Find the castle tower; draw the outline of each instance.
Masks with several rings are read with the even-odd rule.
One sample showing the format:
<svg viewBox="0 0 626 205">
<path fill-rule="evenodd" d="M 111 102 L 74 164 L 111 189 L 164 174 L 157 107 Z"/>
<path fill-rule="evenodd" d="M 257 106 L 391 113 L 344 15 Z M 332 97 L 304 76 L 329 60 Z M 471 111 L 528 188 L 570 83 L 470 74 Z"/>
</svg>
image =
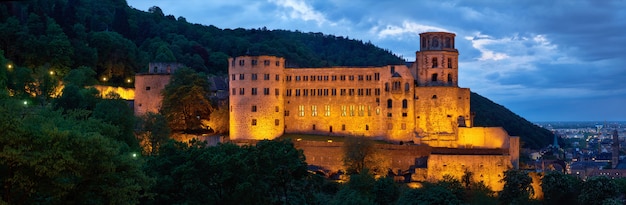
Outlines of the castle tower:
<svg viewBox="0 0 626 205">
<path fill-rule="evenodd" d="M 414 67 L 416 74 L 418 86 L 437 86 L 458 87 L 458 51 L 455 47 L 455 34 L 444 32 L 428 32 L 420 34 L 421 45 L 420 50 L 416 52 L 416 67 Z"/>
<path fill-rule="evenodd" d="M 229 80 L 230 94 L 229 98 L 230 110 L 230 138 L 235 140 L 238 139 L 273 139 L 282 135 L 284 131 L 284 96 L 282 92 L 284 89 L 284 65 L 285 61 L 283 58 L 270 56 L 240 56 L 242 57 L 229 58 Z"/>
<path fill-rule="evenodd" d="M 158 113 L 161 107 L 162 97 L 162 92 L 167 84 L 168 84 L 172 74 L 178 69 L 183 67 L 183 64 L 172 62 L 151 62 L 149 64 L 147 73 L 140 73 L 135 76 L 135 89 L 134 112 L 137 116 L 145 114 L 149 112 Z"/>
</svg>

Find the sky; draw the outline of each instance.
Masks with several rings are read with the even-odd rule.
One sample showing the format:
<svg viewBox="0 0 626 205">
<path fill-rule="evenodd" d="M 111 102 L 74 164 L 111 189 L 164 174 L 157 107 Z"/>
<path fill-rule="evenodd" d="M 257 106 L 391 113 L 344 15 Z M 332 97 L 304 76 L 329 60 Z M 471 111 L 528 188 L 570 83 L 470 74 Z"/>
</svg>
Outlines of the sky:
<svg viewBox="0 0 626 205">
<path fill-rule="evenodd" d="M 465 87 L 502 105 L 530 121 L 626 121 L 626 0 L 611 1 L 581 0 L 554 1 L 536 0 L 504 1 L 491 0 L 459 1 L 438 0 L 434 1 L 378 0 L 232 0 L 224 1 L 190 0 L 126 0 L 131 7 L 144 11 L 153 6 L 159 6 L 166 15 L 183 16 L 188 22 L 225 28 L 263 28 L 322 33 L 370 42 L 379 47 L 387 49 L 409 61 L 415 61 L 415 53 L 419 48 L 419 33 L 434 31 L 452 32 L 456 34 L 456 47 L 459 52 L 459 87 Z"/>
</svg>

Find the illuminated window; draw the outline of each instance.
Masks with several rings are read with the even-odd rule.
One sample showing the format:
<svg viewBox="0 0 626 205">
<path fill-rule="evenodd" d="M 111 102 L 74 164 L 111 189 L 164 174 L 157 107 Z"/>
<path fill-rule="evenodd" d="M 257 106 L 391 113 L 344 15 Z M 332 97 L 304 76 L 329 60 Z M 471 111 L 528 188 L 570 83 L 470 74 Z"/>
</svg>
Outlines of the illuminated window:
<svg viewBox="0 0 626 205">
<path fill-rule="evenodd" d="M 312 105 L 311 108 L 312 112 L 312 116 L 317 116 L 318 112 L 317 114 L 317 106 L 316 105 Z"/>
<path fill-rule="evenodd" d="M 257 124 L 257 120 L 256 119 L 252 119 L 252 126 L 256 126 Z"/>
<path fill-rule="evenodd" d="M 380 108 L 376 108 L 376 115 L 380 115 Z"/>
<path fill-rule="evenodd" d="M 325 105 L 325 112 L 324 116 L 328 117 L 329 116 L 331 115 L 330 105 Z"/>
<path fill-rule="evenodd" d="M 342 110 L 341 115 L 342 116 L 346 116 L 347 114 L 347 107 L 344 105 L 341 106 L 341 112 Z"/>
<path fill-rule="evenodd" d="M 302 117 L 305 115 L 305 109 L 304 105 L 299 105 L 298 109 L 299 111 L 299 116 Z"/>
<path fill-rule="evenodd" d="M 350 105 L 350 116 L 355 116 L 355 106 L 354 105 Z"/>
<path fill-rule="evenodd" d="M 371 107 L 372 106 L 368 105 L 368 111 L 367 109 L 368 116 L 371 116 Z"/>
<path fill-rule="evenodd" d="M 365 105 L 359 105 L 359 116 L 364 116 L 365 110 Z"/>
</svg>

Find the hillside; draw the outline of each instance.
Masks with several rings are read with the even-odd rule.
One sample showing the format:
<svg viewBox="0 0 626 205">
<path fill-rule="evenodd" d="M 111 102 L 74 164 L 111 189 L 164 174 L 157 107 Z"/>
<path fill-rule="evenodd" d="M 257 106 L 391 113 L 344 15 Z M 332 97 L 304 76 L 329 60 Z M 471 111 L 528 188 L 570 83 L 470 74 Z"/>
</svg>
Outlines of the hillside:
<svg viewBox="0 0 626 205">
<path fill-rule="evenodd" d="M 547 146 L 553 138 L 553 134 L 549 131 L 534 124 L 519 116 L 508 109 L 476 93 L 472 92 L 471 95 L 470 106 L 470 110 L 476 113 L 474 121 L 474 126 L 498 126 L 502 127 L 512 136 L 520 136 L 522 141 L 522 147 L 537 149 Z"/>
<path fill-rule="evenodd" d="M 125 0 L 100 1 L 96 0 L 32 0 L 20 1 L 0 2 L 0 49 L 13 64 L 30 69 L 34 75 L 39 71 L 52 71 L 61 78 L 70 70 L 84 66 L 93 70 L 101 84 L 132 87 L 131 80 L 136 73 L 145 72 L 148 62 L 176 61 L 210 75 L 225 75 L 227 71 L 229 56 L 250 55 L 270 55 L 286 57 L 288 66 L 297 67 L 360 66 L 378 66 L 404 63 L 401 58 L 368 42 L 320 33 L 305 33 L 297 31 L 259 29 L 221 29 L 211 25 L 189 24 L 184 17 L 176 17 L 164 14 L 160 8 L 154 7 L 145 12 L 129 7 Z M 551 139 L 547 130 L 535 126 L 501 106 L 496 104 L 481 96 L 472 94 L 472 111 L 479 113 L 475 119 L 477 126 L 503 126 L 512 135 L 520 135 L 526 147 L 537 148 L 545 146 Z M 23 88 L 19 81 L 8 83 L 8 89 Z"/>
</svg>

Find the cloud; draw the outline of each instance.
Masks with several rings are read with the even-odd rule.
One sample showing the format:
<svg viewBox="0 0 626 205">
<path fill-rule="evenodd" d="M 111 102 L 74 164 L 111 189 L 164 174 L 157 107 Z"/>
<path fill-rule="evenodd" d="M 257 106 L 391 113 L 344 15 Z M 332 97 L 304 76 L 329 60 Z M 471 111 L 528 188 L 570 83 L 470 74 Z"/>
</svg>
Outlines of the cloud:
<svg viewBox="0 0 626 205">
<path fill-rule="evenodd" d="M 370 29 L 370 33 L 372 33 L 376 35 L 380 38 L 396 37 L 399 38 L 406 35 L 418 35 L 424 32 L 433 31 L 450 32 L 443 28 L 421 24 L 415 22 L 407 21 L 403 21 L 401 26 L 395 25 L 375 26 Z"/>
<path fill-rule="evenodd" d="M 278 6 L 284 8 L 283 12 L 285 12 L 281 17 L 284 19 L 300 19 L 306 21 L 312 21 L 316 22 L 318 26 L 328 23 L 331 25 L 337 25 L 334 23 L 329 21 L 325 16 L 325 15 L 320 12 L 315 10 L 312 6 L 308 4 L 303 0 L 269 0 L 270 3 L 273 3 Z"/>
</svg>

